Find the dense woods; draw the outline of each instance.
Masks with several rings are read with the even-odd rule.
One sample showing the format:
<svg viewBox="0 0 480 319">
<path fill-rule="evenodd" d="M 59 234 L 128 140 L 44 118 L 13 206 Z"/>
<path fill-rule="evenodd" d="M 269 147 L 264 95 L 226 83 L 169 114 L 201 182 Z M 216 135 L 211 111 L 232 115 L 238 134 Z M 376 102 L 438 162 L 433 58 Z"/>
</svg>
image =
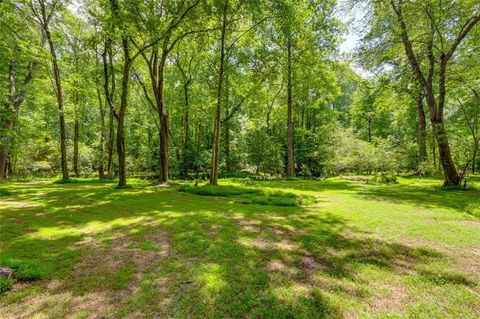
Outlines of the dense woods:
<svg viewBox="0 0 480 319">
<path fill-rule="evenodd" d="M 0 0 L 0 178 L 60 175 L 66 181 L 71 176 L 98 176 L 102 179 L 118 178 L 118 186 L 126 186 L 129 176 L 152 177 L 162 184 L 171 179 L 207 179 L 216 185 L 219 177 L 254 176 L 261 178 L 296 177 L 314 178 L 352 173 L 443 175 L 445 186 L 459 185 L 464 175 L 478 171 L 480 138 L 480 9 L 478 1 L 401 1 L 344 1 L 341 6 L 335 1 L 273 0 L 251 1 L 227 0 L 144 1 L 136 0 L 87 0 L 83 1 L 43 0 Z M 344 15 L 361 7 L 365 15 L 357 18 L 362 39 L 352 53 L 340 53 L 339 46 L 348 28 Z"/>
</svg>

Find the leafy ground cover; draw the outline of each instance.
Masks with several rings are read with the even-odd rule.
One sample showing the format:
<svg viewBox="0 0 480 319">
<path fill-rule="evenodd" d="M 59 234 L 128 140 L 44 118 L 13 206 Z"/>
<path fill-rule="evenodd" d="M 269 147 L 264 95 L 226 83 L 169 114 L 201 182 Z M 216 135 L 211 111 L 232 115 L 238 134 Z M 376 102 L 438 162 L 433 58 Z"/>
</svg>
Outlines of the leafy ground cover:
<svg viewBox="0 0 480 319">
<path fill-rule="evenodd" d="M 189 318 L 472 318 L 480 316 L 480 220 L 475 213 L 480 201 L 480 192 L 476 190 L 461 191 L 439 189 L 440 181 L 432 179 L 398 178 L 397 184 L 373 184 L 342 179 L 315 181 L 258 181 L 245 183 L 240 180 L 222 180 L 218 188 L 183 183 L 170 187 L 153 187 L 147 181 L 133 180 L 131 188 L 115 189 L 113 184 L 84 179 L 61 185 L 51 180 L 13 182 L 0 185 L 0 265 L 15 268 L 19 276 L 10 289 L 0 295 L 0 318 L 150 318 L 154 317 Z M 480 187 L 479 178 L 471 180 L 470 185 Z"/>
</svg>

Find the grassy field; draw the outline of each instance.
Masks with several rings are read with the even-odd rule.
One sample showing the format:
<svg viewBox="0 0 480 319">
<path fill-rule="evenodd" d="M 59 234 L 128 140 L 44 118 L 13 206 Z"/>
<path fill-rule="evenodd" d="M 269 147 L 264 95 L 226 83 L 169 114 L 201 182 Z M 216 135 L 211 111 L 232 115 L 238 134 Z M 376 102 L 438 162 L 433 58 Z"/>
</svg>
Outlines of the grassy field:
<svg viewBox="0 0 480 319">
<path fill-rule="evenodd" d="M 68 184 L 55 184 L 52 180 L 0 183 L 0 265 L 18 269 L 18 279 L 10 289 L 0 294 L 0 318 L 480 318 L 480 215 L 480 191 L 438 190 L 439 180 L 400 178 L 397 185 L 374 185 L 336 178 L 320 181 L 280 181 L 250 182 L 223 180 L 218 188 L 184 186 L 154 187 L 143 181 L 131 181 L 132 189 L 115 189 L 115 184 L 83 180 Z"/>
</svg>

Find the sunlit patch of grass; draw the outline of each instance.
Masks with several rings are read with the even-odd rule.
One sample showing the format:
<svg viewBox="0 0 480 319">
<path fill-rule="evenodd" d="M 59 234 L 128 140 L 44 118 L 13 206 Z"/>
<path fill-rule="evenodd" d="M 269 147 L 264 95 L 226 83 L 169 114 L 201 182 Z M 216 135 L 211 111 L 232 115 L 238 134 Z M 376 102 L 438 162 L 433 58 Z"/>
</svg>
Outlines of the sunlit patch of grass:
<svg viewBox="0 0 480 319">
<path fill-rule="evenodd" d="M 475 202 L 469 203 L 466 207 L 466 212 L 471 215 L 476 217 L 480 218 L 480 200 L 479 202 Z"/>
<path fill-rule="evenodd" d="M 218 292 L 228 284 L 223 277 L 222 274 L 221 266 L 217 264 L 213 263 L 210 263 L 203 265 L 198 269 L 198 273 L 195 279 L 201 284 L 203 288 L 202 288 L 201 292 L 203 296 L 210 299 L 214 297 Z"/>
</svg>

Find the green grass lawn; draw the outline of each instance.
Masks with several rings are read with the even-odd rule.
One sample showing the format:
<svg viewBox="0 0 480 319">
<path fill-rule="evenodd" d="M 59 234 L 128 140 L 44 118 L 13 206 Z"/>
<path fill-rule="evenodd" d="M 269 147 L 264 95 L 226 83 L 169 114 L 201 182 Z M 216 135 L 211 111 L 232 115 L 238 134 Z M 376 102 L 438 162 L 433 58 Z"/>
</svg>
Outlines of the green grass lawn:
<svg viewBox="0 0 480 319">
<path fill-rule="evenodd" d="M 0 265 L 18 269 L 18 279 L 9 290 L 0 295 L 0 318 L 324 318 L 480 318 L 480 217 L 480 190 L 456 191 L 439 189 L 440 180 L 400 178 L 397 185 L 375 185 L 339 179 L 316 181 L 286 181 L 244 182 L 240 180 L 222 180 L 218 188 L 183 186 L 155 187 L 144 181 L 134 180 L 130 189 L 115 189 L 115 184 L 83 180 L 75 183 L 57 184 L 50 180 L 0 184 Z"/>
</svg>

